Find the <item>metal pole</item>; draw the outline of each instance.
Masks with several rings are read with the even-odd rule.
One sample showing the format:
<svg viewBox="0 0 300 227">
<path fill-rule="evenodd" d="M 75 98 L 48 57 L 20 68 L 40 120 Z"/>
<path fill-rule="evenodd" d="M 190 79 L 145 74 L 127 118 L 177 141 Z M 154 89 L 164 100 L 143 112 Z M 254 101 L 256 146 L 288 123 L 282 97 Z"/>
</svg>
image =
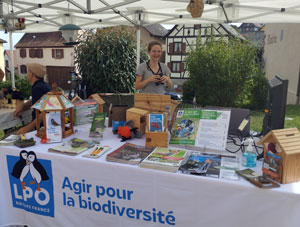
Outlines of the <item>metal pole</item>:
<svg viewBox="0 0 300 227">
<path fill-rule="evenodd" d="M 15 88 L 15 82 L 14 67 L 14 60 L 13 45 L 12 35 L 12 31 L 9 31 L 10 48 L 10 61 L 11 65 L 10 66 L 11 78 L 12 84 L 12 88 Z"/>
<path fill-rule="evenodd" d="M 137 57 L 136 62 L 137 63 L 137 67 L 139 66 L 140 62 L 140 38 L 141 32 L 140 34 L 141 22 L 141 14 L 140 12 L 136 12 L 138 13 L 137 30 L 137 55 L 136 53 Z"/>
</svg>

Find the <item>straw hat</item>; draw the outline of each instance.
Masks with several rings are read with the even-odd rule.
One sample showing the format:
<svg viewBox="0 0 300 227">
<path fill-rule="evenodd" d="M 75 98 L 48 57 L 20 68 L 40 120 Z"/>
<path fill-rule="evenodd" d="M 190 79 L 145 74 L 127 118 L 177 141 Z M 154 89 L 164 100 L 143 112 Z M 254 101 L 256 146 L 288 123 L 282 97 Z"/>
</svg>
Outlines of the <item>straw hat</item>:
<svg viewBox="0 0 300 227">
<path fill-rule="evenodd" d="M 45 76 L 46 72 L 46 67 L 40 64 L 36 63 L 30 63 L 32 64 L 28 64 L 26 65 L 28 70 L 30 70 L 35 76 L 39 78 L 43 78 Z"/>
</svg>

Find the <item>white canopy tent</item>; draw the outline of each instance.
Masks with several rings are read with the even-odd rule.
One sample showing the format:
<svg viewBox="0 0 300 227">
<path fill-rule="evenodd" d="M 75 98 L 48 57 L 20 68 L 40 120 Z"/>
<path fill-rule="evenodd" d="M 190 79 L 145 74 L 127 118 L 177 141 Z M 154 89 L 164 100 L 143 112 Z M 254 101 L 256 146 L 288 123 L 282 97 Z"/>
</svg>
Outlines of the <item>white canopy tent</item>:
<svg viewBox="0 0 300 227">
<path fill-rule="evenodd" d="M 203 13 L 201 18 L 193 18 L 186 9 L 190 0 L 104 0 L 55 0 L 51 1 L 47 0 L 0 0 L 0 17 L 2 21 L 2 27 L 11 33 L 17 18 L 26 18 L 26 28 L 21 32 L 43 32 L 56 31 L 63 25 L 71 23 L 77 25 L 83 29 L 105 27 L 119 25 L 131 25 L 139 27 L 151 24 L 172 24 L 229 23 L 300 23 L 300 0 L 203 0 L 205 4 Z M 139 31 L 137 34 L 139 43 Z M 13 66 L 11 70 L 13 76 Z"/>
</svg>

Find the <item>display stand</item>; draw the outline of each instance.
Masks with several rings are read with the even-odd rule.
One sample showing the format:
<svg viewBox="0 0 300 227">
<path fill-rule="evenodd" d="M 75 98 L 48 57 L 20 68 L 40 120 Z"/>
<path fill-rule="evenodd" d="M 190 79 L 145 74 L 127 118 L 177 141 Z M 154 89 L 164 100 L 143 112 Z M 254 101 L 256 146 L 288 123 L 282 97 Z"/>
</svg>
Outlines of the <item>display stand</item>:
<svg viewBox="0 0 300 227">
<path fill-rule="evenodd" d="M 150 132 L 149 129 L 149 114 L 147 114 L 146 128 L 145 135 L 146 139 L 145 140 L 145 146 L 148 147 L 168 147 L 168 135 L 167 118 L 167 114 L 164 114 L 164 131 L 160 132 Z"/>
<path fill-rule="evenodd" d="M 139 132 L 143 133 L 143 134 L 145 133 L 146 121 L 146 116 L 149 112 L 145 110 L 137 108 L 131 108 L 126 110 L 126 121 L 132 120 L 133 122 L 133 127 L 137 127 Z"/>
</svg>

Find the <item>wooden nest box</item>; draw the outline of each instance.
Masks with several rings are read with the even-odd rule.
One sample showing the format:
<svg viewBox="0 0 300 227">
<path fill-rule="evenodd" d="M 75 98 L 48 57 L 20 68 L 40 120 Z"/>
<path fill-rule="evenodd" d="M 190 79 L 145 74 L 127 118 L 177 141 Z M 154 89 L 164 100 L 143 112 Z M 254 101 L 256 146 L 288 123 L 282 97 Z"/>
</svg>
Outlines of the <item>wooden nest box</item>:
<svg viewBox="0 0 300 227">
<path fill-rule="evenodd" d="M 43 126 L 45 127 L 41 127 L 39 119 L 36 122 L 36 128 L 37 132 L 36 136 L 43 138 L 45 137 L 47 138 L 46 132 L 47 124 L 51 124 L 47 120 L 47 115 L 49 116 L 50 113 L 53 112 L 59 113 L 61 118 L 59 123 L 55 123 L 60 126 L 62 130 L 62 139 L 75 133 L 73 128 L 74 124 L 74 106 L 61 92 L 57 91 L 57 84 L 52 84 L 53 90 L 49 92 L 40 98 L 31 108 L 35 109 L 36 119 L 42 118 Z M 65 119 L 68 118 L 68 121 Z"/>
<path fill-rule="evenodd" d="M 279 156 L 281 161 L 281 167 L 279 176 L 277 181 L 283 184 L 285 184 L 300 181 L 300 134 L 297 128 L 290 128 L 288 129 L 272 130 L 261 139 L 258 143 L 259 145 L 263 145 L 264 149 L 264 157 L 266 161 L 267 152 L 274 153 L 274 157 Z M 275 151 L 276 153 L 269 151 L 273 149 L 269 147 L 270 143 Z M 264 174 L 265 172 L 264 170 L 265 166 L 265 162 L 264 160 L 263 169 Z"/>
</svg>

